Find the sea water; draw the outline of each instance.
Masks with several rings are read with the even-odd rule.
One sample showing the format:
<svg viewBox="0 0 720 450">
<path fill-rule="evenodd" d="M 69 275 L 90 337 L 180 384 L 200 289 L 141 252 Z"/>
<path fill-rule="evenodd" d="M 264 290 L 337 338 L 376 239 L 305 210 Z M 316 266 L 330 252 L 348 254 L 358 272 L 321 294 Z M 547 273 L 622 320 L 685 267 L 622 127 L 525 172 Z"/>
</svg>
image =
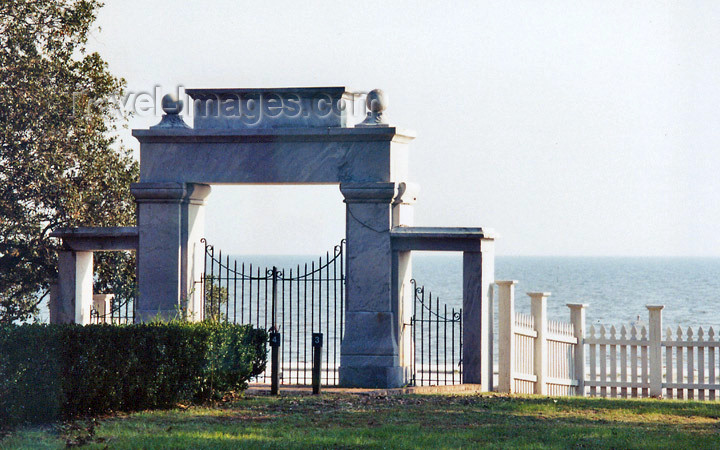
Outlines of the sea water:
<svg viewBox="0 0 720 450">
<path fill-rule="evenodd" d="M 526 292 L 550 292 L 547 302 L 548 318 L 569 323 L 569 303 L 587 303 L 586 316 L 587 325 L 604 325 L 608 328 L 613 325 L 619 330 L 622 325 L 648 325 L 648 305 L 663 305 L 663 339 L 669 327 L 674 336 L 679 325 L 685 330 L 691 326 L 695 333 L 701 325 L 706 332 L 712 325 L 717 337 L 720 332 L 720 258 L 541 257 L 499 256 L 495 258 L 495 280 L 516 280 L 516 311 L 530 314 L 530 300 Z M 440 309 L 446 303 L 449 309 L 462 307 L 462 255 L 455 253 L 435 253 L 424 252 L 413 255 L 412 275 L 418 286 L 424 286 L 426 299 L 430 292 L 439 299 Z M 251 262 L 262 267 L 275 265 L 279 268 L 295 268 L 309 261 L 308 257 L 300 256 L 238 256 L 239 261 Z M 497 296 L 494 298 L 494 327 L 497 334 Z M 494 363 L 497 371 L 498 356 L 497 339 L 494 343 Z M 425 342 L 434 355 L 436 351 L 434 342 Z"/>
<path fill-rule="evenodd" d="M 684 328 L 701 326 L 707 331 L 708 326 L 713 326 L 717 334 L 720 330 L 720 258 L 596 257 L 550 257 L 496 256 L 495 261 L 495 280 L 516 280 L 516 311 L 530 313 L 530 300 L 526 292 L 548 292 L 548 318 L 569 322 L 569 310 L 567 303 L 588 303 L 586 311 L 587 324 L 620 325 L 647 324 L 648 312 L 645 305 L 663 305 L 663 330 L 670 326 L 674 332 L 678 325 Z M 419 286 L 424 286 L 426 295 L 431 292 L 440 299 L 440 308 L 445 302 L 449 308 L 462 306 L 462 255 L 457 253 L 423 253 L 413 255 L 413 277 Z M 273 266 L 290 269 L 313 259 L 306 256 L 254 256 L 235 257 L 239 260 L 261 266 Z"/>
<path fill-rule="evenodd" d="M 647 323 L 647 304 L 663 305 L 663 328 L 692 327 L 714 327 L 716 334 L 720 331 L 720 258 L 596 257 L 548 257 L 496 256 L 495 261 L 495 280 L 516 280 L 516 311 L 530 313 L 530 302 L 526 293 L 542 291 L 552 293 L 548 299 L 548 317 L 555 320 L 569 321 L 568 303 L 588 303 L 586 314 L 588 324 L 622 325 Z M 455 253 L 423 253 L 413 254 L 413 276 L 419 286 L 424 286 L 426 294 L 430 292 L 449 308 L 462 306 L 462 255 Z M 250 255 L 233 257 L 240 263 L 244 262 L 263 267 L 294 268 L 314 260 L 308 256 L 271 256 Z M 46 307 L 43 303 L 41 319 L 47 321 Z"/>
</svg>

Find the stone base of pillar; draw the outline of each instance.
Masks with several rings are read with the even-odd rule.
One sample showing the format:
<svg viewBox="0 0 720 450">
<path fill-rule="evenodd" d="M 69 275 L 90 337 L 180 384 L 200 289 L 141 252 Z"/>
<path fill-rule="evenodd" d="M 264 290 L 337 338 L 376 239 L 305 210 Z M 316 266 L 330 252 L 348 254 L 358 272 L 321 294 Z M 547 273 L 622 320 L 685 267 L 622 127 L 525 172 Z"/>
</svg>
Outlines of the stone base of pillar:
<svg viewBox="0 0 720 450">
<path fill-rule="evenodd" d="M 339 386 L 344 387 L 373 388 L 397 388 L 405 385 L 405 368 L 398 366 L 376 366 L 344 367 L 339 367 Z"/>
</svg>

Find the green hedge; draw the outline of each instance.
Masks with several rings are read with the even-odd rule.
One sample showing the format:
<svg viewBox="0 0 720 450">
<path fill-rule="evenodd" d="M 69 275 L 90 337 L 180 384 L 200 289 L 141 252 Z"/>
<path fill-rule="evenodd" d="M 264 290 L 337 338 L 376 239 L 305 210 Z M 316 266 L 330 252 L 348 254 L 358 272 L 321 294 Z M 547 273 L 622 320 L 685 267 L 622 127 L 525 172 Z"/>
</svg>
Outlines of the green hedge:
<svg viewBox="0 0 720 450">
<path fill-rule="evenodd" d="M 127 411 L 169 407 L 181 402 L 205 401 L 228 391 L 245 388 L 249 379 L 263 371 L 265 366 L 267 333 L 247 325 L 236 325 L 210 322 L 196 323 L 158 323 L 131 325 L 57 325 L 37 324 L 0 326 L 0 424 L 37 423 L 114 411 Z"/>
</svg>

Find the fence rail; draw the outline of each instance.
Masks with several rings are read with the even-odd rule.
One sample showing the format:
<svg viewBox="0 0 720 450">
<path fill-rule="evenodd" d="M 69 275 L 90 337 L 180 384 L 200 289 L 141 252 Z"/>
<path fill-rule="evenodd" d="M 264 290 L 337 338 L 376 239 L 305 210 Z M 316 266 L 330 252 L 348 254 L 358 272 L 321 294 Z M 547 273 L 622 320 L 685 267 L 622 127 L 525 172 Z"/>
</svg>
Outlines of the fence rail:
<svg viewBox="0 0 720 450">
<path fill-rule="evenodd" d="M 585 311 L 587 304 L 570 304 L 570 323 L 547 319 L 546 304 L 549 293 L 530 293 L 532 314 L 528 316 L 514 311 L 514 281 L 498 281 L 499 335 L 499 391 L 506 392 L 557 395 L 583 395 L 607 397 L 659 397 L 710 400 L 720 399 L 720 341 L 712 327 L 706 333 L 702 327 L 696 330 L 678 328 L 674 334 L 668 327 L 663 340 L 662 325 L 662 306 L 648 305 L 649 326 L 591 326 L 585 334 Z"/>
</svg>

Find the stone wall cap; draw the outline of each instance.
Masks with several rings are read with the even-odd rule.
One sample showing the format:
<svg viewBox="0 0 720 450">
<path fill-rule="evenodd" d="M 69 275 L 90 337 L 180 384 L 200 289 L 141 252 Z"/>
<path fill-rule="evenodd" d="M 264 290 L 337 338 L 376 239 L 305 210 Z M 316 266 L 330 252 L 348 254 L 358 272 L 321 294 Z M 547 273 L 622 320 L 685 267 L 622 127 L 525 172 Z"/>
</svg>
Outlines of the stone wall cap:
<svg viewBox="0 0 720 450">
<path fill-rule="evenodd" d="M 71 228 L 60 228 L 53 230 L 50 234 L 51 237 L 62 238 L 89 238 L 100 239 L 124 237 L 138 237 L 138 227 L 73 227 Z"/>
<path fill-rule="evenodd" d="M 254 94 L 270 93 L 275 94 L 287 93 L 303 95 L 324 94 L 342 95 L 346 93 L 350 94 L 345 86 L 331 86 L 329 87 L 289 87 L 267 88 L 193 88 L 185 89 L 185 93 L 194 98 L 201 96 L 212 95 L 231 95 Z"/>
<path fill-rule="evenodd" d="M 392 228 L 390 236 L 399 238 L 408 237 L 406 238 L 445 239 L 493 239 L 495 235 L 492 229 L 485 228 L 453 227 L 410 227 L 401 226 Z"/>
<path fill-rule="evenodd" d="M 158 182 L 138 182 L 131 184 L 130 189 L 132 194 L 137 201 L 155 201 L 164 202 L 168 200 L 173 201 L 199 201 L 202 205 L 202 201 L 211 193 L 211 186 L 203 183 Z"/>
<path fill-rule="evenodd" d="M 358 128 L 336 127 L 312 128 L 293 128 L 211 129 L 167 128 L 145 129 L 133 129 L 131 134 L 141 142 L 237 142 L 309 141 L 340 140 L 408 142 L 416 137 L 415 131 L 389 126 L 391 127 L 370 127 Z"/>
</svg>

